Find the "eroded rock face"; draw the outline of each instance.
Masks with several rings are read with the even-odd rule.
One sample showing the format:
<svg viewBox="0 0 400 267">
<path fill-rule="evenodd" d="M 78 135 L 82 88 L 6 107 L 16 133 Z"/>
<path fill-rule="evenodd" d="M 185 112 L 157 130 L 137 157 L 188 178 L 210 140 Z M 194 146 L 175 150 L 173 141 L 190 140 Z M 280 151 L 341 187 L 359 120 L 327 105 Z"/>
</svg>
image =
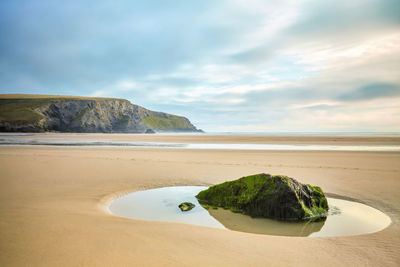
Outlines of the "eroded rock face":
<svg viewBox="0 0 400 267">
<path fill-rule="evenodd" d="M 154 134 L 155 132 L 155 131 L 149 128 L 150 129 L 146 129 L 145 133 L 148 134 Z"/>
<path fill-rule="evenodd" d="M 187 118 L 161 112 L 152 111 L 131 103 L 127 100 L 121 99 L 103 98 L 67 97 L 59 96 L 0 95 L 0 132 L 44 132 L 48 131 L 65 132 L 95 132 L 110 133 L 114 132 L 131 133 L 145 133 L 149 128 L 154 132 L 200 132 Z"/>
<path fill-rule="evenodd" d="M 325 219 L 328 209 L 328 202 L 323 192 L 320 187 L 300 183 L 294 179 L 284 176 L 274 176 L 267 174 L 257 174 L 226 182 L 211 187 L 200 192 L 196 197 L 202 205 L 207 205 L 226 208 L 236 212 L 241 212 L 254 217 L 261 217 L 272 218 L 280 220 L 289 220 L 293 221 L 304 220 L 318 220 Z"/>
<path fill-rule="evenodd" d="M 190 202 L 184 202 L 182 203 L 178 206 L 181 210 L 182 211 L 184 212 L 189 211 L 195 207 L 195 204 L 194 204 Z"/>
</svg>

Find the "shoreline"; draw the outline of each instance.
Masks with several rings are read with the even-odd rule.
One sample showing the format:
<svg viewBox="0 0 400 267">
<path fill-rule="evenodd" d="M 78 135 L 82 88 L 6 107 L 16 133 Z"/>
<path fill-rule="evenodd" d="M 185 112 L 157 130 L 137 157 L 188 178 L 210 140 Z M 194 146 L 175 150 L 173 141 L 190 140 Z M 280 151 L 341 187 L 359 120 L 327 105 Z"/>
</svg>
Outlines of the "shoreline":
<svg viewBox="0 0 400 267">
<path fill-rule="evenodd" d="M 400 145 L 400 136 L 317 136 L 295 135 L 291 136 L 271 135 L 225 135 L 203 134 L 124 134 L 116 133 L 112 134 L 94 133 L 43 133 L 27 135 L 8 134 L 0 134 L 0 138 L 7 139 L 13 138 L 18 139 L 51 139 L 82 140 L 105 140 L 122 141 L 145 142 L 176 143 L 195 143 L 218 144 L 307 144 L 312 145 L 317 144 L 356 145 Z"/>
</svg>

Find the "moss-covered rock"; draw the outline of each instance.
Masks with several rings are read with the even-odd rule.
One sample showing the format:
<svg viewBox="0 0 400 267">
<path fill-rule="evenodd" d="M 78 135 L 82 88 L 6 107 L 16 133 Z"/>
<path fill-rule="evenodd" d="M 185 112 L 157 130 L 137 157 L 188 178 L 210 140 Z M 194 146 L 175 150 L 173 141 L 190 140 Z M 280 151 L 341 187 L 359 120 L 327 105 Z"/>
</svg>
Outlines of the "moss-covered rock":
<svg viewBox="0 0 400 267">
<path fill-rule="evenodd" d="M 229 209 L 235 212 L 240 212 L 255 217 L 261 217 L 272 218 L 280 220 L 316 220 L 325 219 L 328 209 L 328 202 L 323 192 L 320 187 L 307 184 L 302 184 L 292 178 L 285 176 L 274 176 L 267 174 L 256 174 L 213 186 L 207 189 L 202 191 L 196 196 L 201 204 L 220 207 Z"/>
<path fill-rule="evenodd" d="M 178 206 L 183 212 L 188 211 L 194 208 L 195 206 L 196 205 L 190 202 L 184 202 L 182 203 Z"/>
</svg>

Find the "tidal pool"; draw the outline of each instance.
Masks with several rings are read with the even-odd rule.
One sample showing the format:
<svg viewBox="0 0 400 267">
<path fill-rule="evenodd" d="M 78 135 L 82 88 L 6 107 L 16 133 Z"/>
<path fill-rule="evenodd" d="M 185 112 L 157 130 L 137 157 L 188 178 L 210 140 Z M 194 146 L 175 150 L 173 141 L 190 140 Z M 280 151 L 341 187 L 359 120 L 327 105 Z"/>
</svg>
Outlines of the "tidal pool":
<svg viewBox="0 0 400 267">
<path fill-rule="evenodd" d="M 333 198 L 328 198 L 330 210 L 326 220 L 318 222 L 284 222 L 271 219 L 261 218 L 253 218 L 244 214 L 236 213 L 221 208 L 215 209 L 210 208 L 206 209 L 201 206 L 195 197 L 197 193 L 207 188 L 203 186 L 173 186 L 134 192 L 123 196 L 113 201 L 109 207 L 110 212 L 118 216 L 142 220 L 161 221 L 183 223 L 258 234 L 289 236 L 302 236 L 317 237 L 340 236 L 359 235 L 377 232 L 389 226 L 391 222 L 390 218 L 382 212 L 367 205 L 356 202 Z M 196 206 L 191 210 L 183 213 L 178 206 L 181 202 L 193 202 Z"/>
</svg>

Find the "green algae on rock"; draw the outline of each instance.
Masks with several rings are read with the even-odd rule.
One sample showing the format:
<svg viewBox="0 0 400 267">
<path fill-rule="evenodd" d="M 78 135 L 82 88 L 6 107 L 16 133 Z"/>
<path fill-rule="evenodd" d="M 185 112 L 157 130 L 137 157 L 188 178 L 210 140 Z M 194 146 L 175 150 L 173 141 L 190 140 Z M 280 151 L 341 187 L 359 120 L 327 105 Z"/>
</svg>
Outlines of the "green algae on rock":
<svg viewBox="0 0 400 267">
<path fill-rule="evenodd" d="M 181 203 L 178 207 L 182 210 L 180 211 L 186 212 L 184 211 L 189 211 L 195 207 L 195 204 L 194 204 L 190 202 L 185 202 Z"/>
<path fill-rule="evenodd" d="M 211 187 L 198 193 L 196 197 L 202 205 L 216 206 L 231 210 L 235 212 L 240 212 L 255 217 L 261 217 L 272 218 L 280 220 L 296 221 L 303 220 L 322 220 L 326 218 L 328 209 L 328 203 L 323 192 L 320 187 L 307 184 L 302 184 L 292 178 L 279 175 L 275 176 L 263 173 L 244 177 L 233 181 L 228 181 Z"/>
</svg>

